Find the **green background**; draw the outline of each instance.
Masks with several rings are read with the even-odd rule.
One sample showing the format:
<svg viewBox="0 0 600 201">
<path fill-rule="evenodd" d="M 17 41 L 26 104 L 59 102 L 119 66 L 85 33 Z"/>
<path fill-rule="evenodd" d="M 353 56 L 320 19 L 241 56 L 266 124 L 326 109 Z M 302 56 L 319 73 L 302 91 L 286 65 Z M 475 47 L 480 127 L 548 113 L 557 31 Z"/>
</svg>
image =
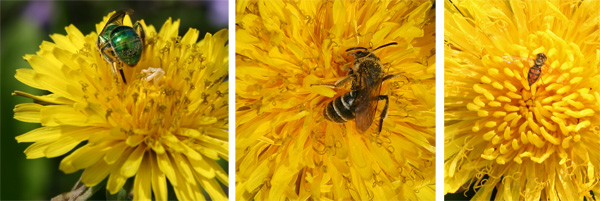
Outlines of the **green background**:
<svg viewBox="0 0 600 201">
<path fill-rule="evenodd" d="M 227 1 L 150 1 L 123 2 L 113 1 L 87 1 L 83 2 L 69 1 L 50 2 L 34 1 L 0 1 L 1 13 L 0 61 L 1 101 L 0 168 L 0 200 L 47 200 L 59 194 L 70 191 L 73 186 L 80 176 L 82 171 L 66 175 L 58 169 L 60 161 L 64 156 L 49 159 L 45 158 L 27 160 L 23 152 L 31 143 L 17 143 L 14 137 L 41 126 L 37 124 L 19 122 L 13 118 L 13 109 L 16 104 L 33 101 L 26 98 L 10 95 L 13 91 L 18 90 L 40 95 L 47 93 L 27 86 L 17 81 L 14 77 L 17 68 L 31 68 L 29 64 L 21 58 L 26 54 L 36 54 L 43 40 L 52 41 L 49 35 L 55 33 L 66 35 L 65 27 L 73 23 L 85 36 L 95 30 L 95 24 L 100 22 L 109 12 L 128 8 L 134 9 L 135 13 L 131 16 L 132 21 L 144 19 L 147 24 L 153 24 L 158 31 L 167 18 L 181 19 L 179 35 L 184 35 L 188 28 L 197 28 L 202 38 L 206 32 L 213 33 L 227 27 Z M 105 193 L 103 188 L 91 198 L 105 200 Z M 220 161 L 226 171 L 227 161 Z M 218 16 L 215 11 L 224 9 Z M 218 3 L 221 9 L 215 9 Z"/>
</svg>

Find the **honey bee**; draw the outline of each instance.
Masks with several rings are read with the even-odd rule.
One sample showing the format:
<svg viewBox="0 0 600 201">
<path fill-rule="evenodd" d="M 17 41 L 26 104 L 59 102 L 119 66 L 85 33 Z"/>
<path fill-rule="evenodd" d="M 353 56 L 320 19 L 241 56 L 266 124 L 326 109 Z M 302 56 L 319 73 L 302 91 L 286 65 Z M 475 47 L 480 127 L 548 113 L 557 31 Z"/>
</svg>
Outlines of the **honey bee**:
<svg viewBox="0 0 600 201">
<path fill-rule="evenodd" d="M 540 53 L 536 55 L 536 60 L 535 58 L 534 64 L 529 70 L 528 74 L 528 78 L 529 86 L 533 85 L 538 79 L 540 77 L 541 73 L 541 68 L 544 64 L 547 59 L 546 55 L 544 53 Z"/>
<path fill-rule="evenodd" d="M 373 121 L 377 108 L 378 102 L 385 99 L 385 104 L 382 112 L 380 116 L 379 132 L 381 132 L 383 121 L 387 116 L 389 101 L 388 95 L 380 95 L 381 84 L 385 81 L 400 75 L 401 74 L 389 75 L 385 74 L 380 60 L 373 52 L 377 50 L 392 45 L 397 45 L 396 41 L 372 49 L 361 47 L 355 47 L 347 49 L 346 52 L 349 52 L 355 59 L 351 67 L 347 76 L 337 81 L 331 86 L 338 87 L 349 81 L 352 81 L 351 91 L 346 93 L 339 97 L 328 103 L 323 112 L 324 117 L 331 121 L 342 123 L 351 120 L 355 118 L 357 127 L 360 133 L 364 133 L 369 128 Z"/>
</svg>

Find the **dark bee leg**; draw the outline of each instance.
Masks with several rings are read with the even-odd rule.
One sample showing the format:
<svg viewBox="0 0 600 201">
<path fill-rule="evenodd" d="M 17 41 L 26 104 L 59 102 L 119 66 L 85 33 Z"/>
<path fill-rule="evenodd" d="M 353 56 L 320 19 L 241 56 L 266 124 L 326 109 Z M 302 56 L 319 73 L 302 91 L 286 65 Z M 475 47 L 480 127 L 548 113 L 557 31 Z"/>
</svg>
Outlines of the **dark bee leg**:
<svg viewBox="0 0 600 201">
<path fill-rule="evenodd" d="M 385 100 L 386 102 L 384 106 L 383 110 L 380 117 L 379 132 L 380 133 L 381 133 L 383 124 L 383 120 L 387 117 L 389 101 L 388 95 L 380 95 L 379 98 L 379 100 Z"/>
<path fill-rule="evenodd" d="M 383 78 L 382 81 L 383 82 L 390 79 L 402 76 L 401 74 L 395 74 L 391 75 L 388 75 Z"/>
<path fill-rule="evenodd" d="M 383 124 L 383 120 L 387 117 L 389 101 L 389 99 L 388 95 L 379 95 L 378 100 L 385 100 L 386 102 L 384 106 L 383 110 L 380 116 L 380 117 L 379 130 L 378 128 L 379 133 L 381 133 Z M 393 78 L 401 76 L 401 74 L 396 74 L 392 75 L 389 75 L 385 76 L 382 80 L 382 82 Z"/>
<path fill-rule="evenodd" d="M 115 66 L 117 65 L 117 62 L 111 62 L 111 65 L 113 69 L 113 72 L 116 72 L 116 69 L 118 69 L 122 79 L 125 84 L 127 84 L 124 74 L 122 67 L 118 66 L 120 67 Z"/>
<path fill-rule="evenodd" d="M 139 32 L 140 37 L 142 41 L 142 44 L 145 45 L 145 31 L 143 27 L 139 22 L 139 21 L 135 23 L 133 28 L 137 31 Z M 138 29 L 139 27 L 139 31 Z"/>
<path fill-rule="evenodd" d="M 126 84 L 127 84 L 124 74 L 124 73 L 122 68 L 119 69 L 120 73 L 120 74 L 125 85 Z"/>
</svg>

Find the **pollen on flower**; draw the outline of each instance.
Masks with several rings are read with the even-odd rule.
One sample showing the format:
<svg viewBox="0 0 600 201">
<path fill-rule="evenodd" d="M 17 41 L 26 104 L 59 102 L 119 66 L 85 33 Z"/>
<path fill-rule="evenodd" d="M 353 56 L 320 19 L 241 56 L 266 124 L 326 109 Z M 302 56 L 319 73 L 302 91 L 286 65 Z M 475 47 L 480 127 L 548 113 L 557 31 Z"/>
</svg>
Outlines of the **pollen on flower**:
<svg viewBox="0 0 600 201">
<path fill-rule="evenodd" d="M 165 75 L 165 71 L 160 68 L 148 67 L 150 68 L 144 69 L 140 72 L 145 76 L 145 80 L 149 82 L 156 83 Z"/>
</svg>

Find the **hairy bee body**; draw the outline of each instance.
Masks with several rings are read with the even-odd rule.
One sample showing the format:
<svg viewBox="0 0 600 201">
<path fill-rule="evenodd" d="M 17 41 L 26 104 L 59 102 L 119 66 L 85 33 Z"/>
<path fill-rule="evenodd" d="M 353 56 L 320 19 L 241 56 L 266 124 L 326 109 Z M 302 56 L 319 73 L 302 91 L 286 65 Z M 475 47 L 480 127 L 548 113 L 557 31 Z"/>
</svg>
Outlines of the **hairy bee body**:
<svg viewBox="0 0 600 201">
<path fill-rule="evenodd" d="M 386 80 L 392 78 L 396 75 L 385 75 L 380 59 L 373 53 L 376 50 L 391 45 L 396 45 L 397 43 L 393 42 L 381 46 L 373 50 L 362 47 L 347 48 L 346 52 L 355 51 L 351 53 L 355 60 L 352 67 L 347 77 L 343 78 L 332 86 L 337 87 L 349 80 L 352 81 L 351 91 L 344 94 L 336 98 L 327 104 L 323 112 L 324 117 L 329 120 L 334 122 L 343 123 L 356 118 L 356 124 L 359 131 L 364 132 L 369 128 L 373 121 L 377 106 L 378 101 L 385 100 L 386 102 L 380 119 L 379 132 L 381 132 L 383 120 L 387 115 L 387 111 L 389 100 L 387 95 L 380 95 L 381 84 Z"/>
</svg>

